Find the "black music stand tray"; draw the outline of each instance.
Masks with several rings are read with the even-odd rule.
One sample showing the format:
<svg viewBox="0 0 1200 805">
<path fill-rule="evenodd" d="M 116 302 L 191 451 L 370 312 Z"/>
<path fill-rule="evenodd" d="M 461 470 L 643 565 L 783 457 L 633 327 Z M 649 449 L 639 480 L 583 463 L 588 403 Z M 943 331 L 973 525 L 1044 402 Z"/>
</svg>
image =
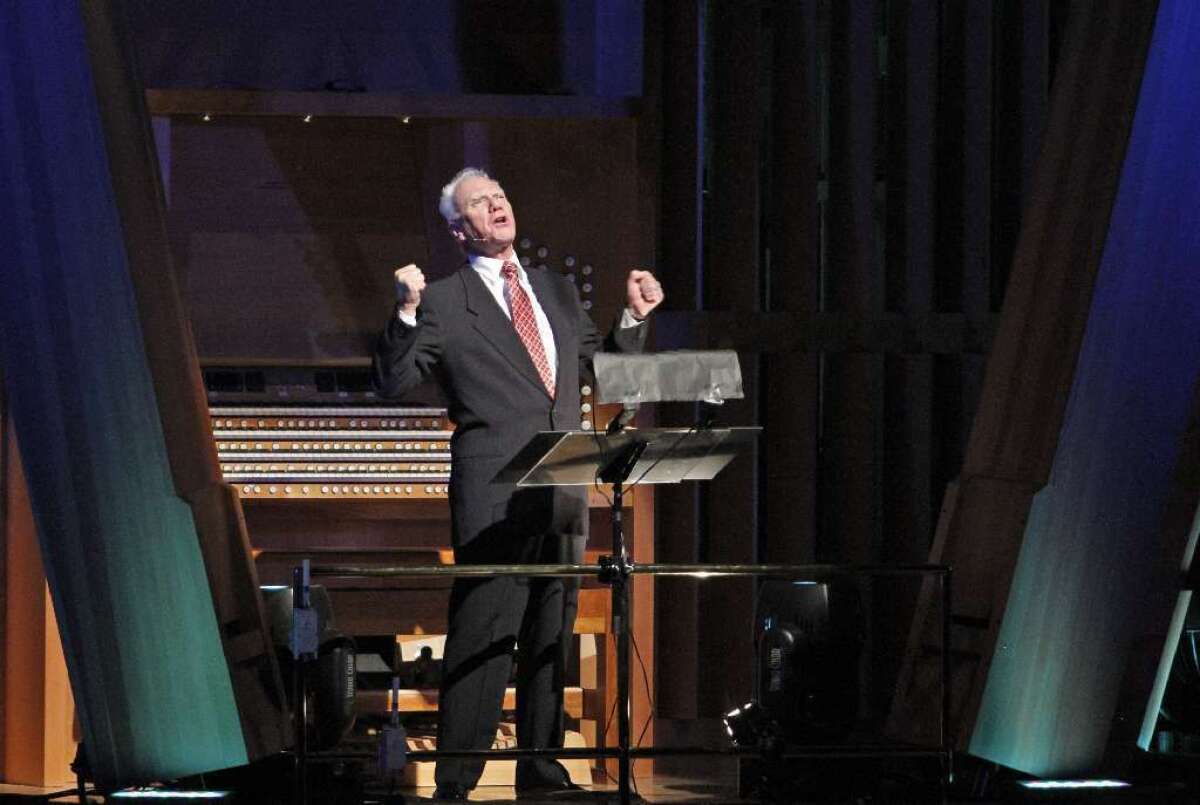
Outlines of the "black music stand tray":
<svg viewBox="0 0 1200 805">
<path fill-rule="evenodd" d="M 630 803 L 629 648 L 629 578 L 633 570 L 625 546 L 622 517 L 625 484 L 666 483 L 712 479 L 762 431 L 760 427 L 631 428 L 612 434 L 589 431 L 558 431 L 537 433 L 494 479 L 523 486 L 589 486 L 600 483 L 612 484 L 612 555 L 601 557 L 599 580 L 611 587 L 612 628 L 617 646 L 618 782 L 620 803 Z"/>
</svg>

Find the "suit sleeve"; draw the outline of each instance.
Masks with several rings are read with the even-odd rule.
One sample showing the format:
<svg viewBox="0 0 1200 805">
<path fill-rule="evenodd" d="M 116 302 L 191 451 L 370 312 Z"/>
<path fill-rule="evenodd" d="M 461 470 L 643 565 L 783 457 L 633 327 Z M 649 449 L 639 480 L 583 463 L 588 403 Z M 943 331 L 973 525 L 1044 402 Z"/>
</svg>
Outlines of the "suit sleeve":
<svg viewBox="0 0 1200 805">
<path fill-rule="evenodd" d="M 374 386 L 381 397 L 392 399 L 399 397 L 420 384 L 437 368 L 442 352 L 442 341 L 436 310 L 426 299 L 418 309 L 417 324 L 410 327 L 401 321 L 395 309 L 376 343 L 372 366 Z"/>
<path fill-rule="evenodd" d="M 580 377 L 583 382 L 592 383 L 594 379 L 592 359 L 596 351 L 628 353 L 642 353 L 647 337 L 648 327 L 645 321 L 633 327 L 621 328 L 619 316 L 606 337 L 602 338 L 588 313 L 583 309 L 577 290 L 572 288 L 580 330 Z"/>
<path fill-rule="evenodd" d="M 645 319 L 632 327 L 622 327 L 620 316 L 612 328 L 604 346 L 604 351 L 628 353 L 641 353 L 644 349 L 649 328 Z"/>
</svg>

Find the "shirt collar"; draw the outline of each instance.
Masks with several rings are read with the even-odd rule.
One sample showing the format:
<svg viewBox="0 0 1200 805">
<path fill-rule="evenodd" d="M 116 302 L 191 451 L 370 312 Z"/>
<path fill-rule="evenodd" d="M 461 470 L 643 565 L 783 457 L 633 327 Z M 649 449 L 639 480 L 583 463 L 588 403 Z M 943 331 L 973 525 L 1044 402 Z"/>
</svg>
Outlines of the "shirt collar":
<svg viewBox="0 0 1200 805">
<path fill-rule="evenodd" d="M 517 266 L 518 281 L 525 282 L 525 271 L 519 260 L 515 255 L 511 258 L 506 259 L 494 258 L 481 255 L 471 255 L 469 259 L 470 265 L 488 281 L 496 283 L 502 282 L 501 271 L 504 262 L 511 262 Z"/>
</svg>

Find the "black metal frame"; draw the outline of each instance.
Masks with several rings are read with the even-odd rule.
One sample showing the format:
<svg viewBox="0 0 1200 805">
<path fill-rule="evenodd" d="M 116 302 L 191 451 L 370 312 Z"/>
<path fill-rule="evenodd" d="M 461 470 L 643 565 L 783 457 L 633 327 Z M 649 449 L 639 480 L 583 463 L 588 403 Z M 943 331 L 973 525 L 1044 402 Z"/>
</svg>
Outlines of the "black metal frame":
<svg viewBox="0 0 1200 805">
<path fill-rule="evenodd" d="M 631 575 L 690 576 L 701 578 L 743 576 L 815 580 L 849 576 L 937 576 L 941 582 L 942 636 L 940 746 L 936 748 L 838 746 L 810 746 L 782 753 L 784 757 L 939 757 L 942 761 L 942 786 L 953 780 L 953 751 L 950 724 L 950 693 L 952 569 L 945 565 L 719 564 L 632 564 L 625 550 L 621 512 L 623 492 L 619 481 L 613 488 L 613 555 L 602 557 L 599 564 L 539 564 L 412 566 L 407 567 L 311 566 L 311 576 L 398 578 L 403 577 L 470 577 L 507 575 L 532 576 L 594 577 L 610 586 L 612 601 L 612 629 L 617 645 L 617 681 L 618 743 L 617 747 L 533 749 L 423 750 L 407 753 L 411 760 L 427 760 L 442 757 L 487 757 L 491 759 L 513 759 L 527 757 L 618 758 L 618 800 L 624 805 L 631 802 L 630 762 L 636 758 L 689 755 L 761 756 L 761 749 L 732 747 L 723 750 L 703 747 L 631 748 L 629 726 L 629 579 Z M 303 706 L 294 708 L 297 716 L 297 774 L 299 802 L 307 802 L 307 764 L 310 760 L 304 740 Z M 297 695 L 303 700 L 302 670 L 298 661 L 295 665 Z M 322 757 L 342 758 L 351 756 L 323 752 Z"/>
</svg>

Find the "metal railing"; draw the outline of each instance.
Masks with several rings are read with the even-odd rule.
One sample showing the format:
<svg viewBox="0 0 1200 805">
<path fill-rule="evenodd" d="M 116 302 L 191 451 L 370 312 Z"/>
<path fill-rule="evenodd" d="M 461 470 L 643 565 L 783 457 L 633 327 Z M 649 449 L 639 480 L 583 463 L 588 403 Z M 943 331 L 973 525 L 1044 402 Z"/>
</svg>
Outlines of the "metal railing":
<svg viewBox="0 0 1200 805">
<path fill-rule="evenodd" d="M 616 758 L 619 764 L 618 795 L 622 805 L 631 802 L 629 763 L 634 759 L 690 755 L 735 756 L 761 756 L 766 753 L 760 747 L 630 747 L 628 724 L 628 622 L 617 622 L 628 610 L 628 577 L 635 575 L 689 577 L 700 579 L 746 577 L 817 581 L 850 577 L 935 577 L 940 581 L 942 649 L 941 654 L 941 706 L 938 747 L 915 747 L 899 745 L 827 744 L 790 747 L 777 755 L 786 758 L 823 757 L 851 758 L 884 757 L 938 757 L 942 764 L 942 786 L 951 781 L 953 774 L 953 754 L 950 724 L 950 618 L 952 599 L 952 572 L 949 566 L 932 564 L 898 565 L 808 564 L 634 564 L 621 553 L 615 557 L 604 556 L 598 564 L 514 564 L 405 566 L 311 565 L 305 561 L 305 576 L 339 578 L 483 577 L 509 575 L 529 577 L 594 577 L 611 588 L 613 599 L 613 633 L 618 640 L 617 703 L 620 716 L 617 746 L 586 748 L 535 748 L 455 750 L 419 750 L 407 752 L 408 760 L 484 757 L 494 761 L 532 757 L 581 758 Z M 297 709 L 297 773 L 302 802 L 307 802 L 306 765 L 309 759 L 304 737 L 302 706 Z M 320 755 L 329 758 L 367 757 L 333 752 Z M 294 595 L 293 602 L 306 600 L 302 595 Z"/>
</svg>

